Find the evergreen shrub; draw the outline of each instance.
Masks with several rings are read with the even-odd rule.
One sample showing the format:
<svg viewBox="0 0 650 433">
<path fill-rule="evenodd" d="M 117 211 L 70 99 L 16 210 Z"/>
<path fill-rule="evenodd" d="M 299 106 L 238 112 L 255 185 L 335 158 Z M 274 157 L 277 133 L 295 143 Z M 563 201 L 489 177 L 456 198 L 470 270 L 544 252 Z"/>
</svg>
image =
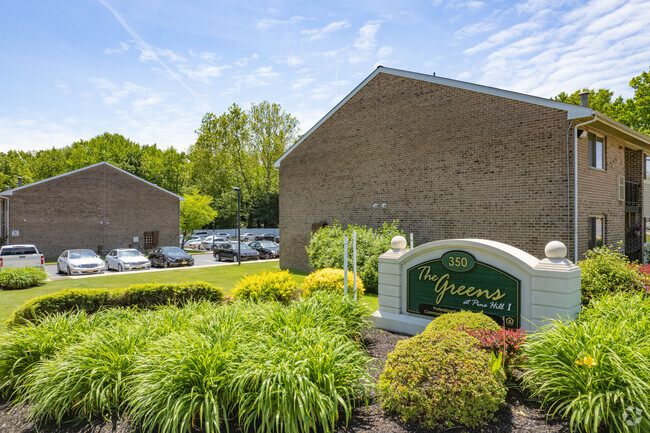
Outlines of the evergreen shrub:
<svg viewBox="0 0 650 433">
<path fill-rule="evenodd" d="M 620 250 L 620 247 L 606 246 L 595 248 L 586 252 L 586 259 L 577 264 L 582 269 L 581 280 L 582 278 L 581 288 L 582 304 L 586 305 L 594 298 L 604 294 L 622 291 L 639 291 L 644 289 L 643 277 Z"/>
<path fill-rule="evenodd" d="M 456 330 L 461 326 L 467 330 L 482 330 L 499 331 L 501 328 L 496 322 L 485 314 L 466 311 L 458 311 L 460 312 L 448 313 L 439 316 L 435 319 L 426 327 L 425 332 L 436 331 L 445 331 Z"/>
<path fill-rule="evenodd" d="M 231 293 L 235 299 L 250 299 L 256 301 L 277 301 L 285 303 L 289 302 L 295 296 L 297 288 L 292 274 L 287 270 L 283 271 L 275 272 L 270 271 L 246 276 L 239 281 Z"/>
<path fill-rule="evenodd" d="M 92 314 L 103 308 L 127 307 L 150 308 L 165 305 L 180 305 L 194 301 L 204 301 L 221 302 L 224 297 L 224 290 L 204 282 L 194 282 L 181 284 L 157 284 L 153 283 L 133 285 L 127 288 L 105 289 L 68 289 L 55 293 L 31 299 L 13 312 L 7 323 L 8 328 L 26 323 L 41 320 L 44 316 L 78 310 Z"/>
<path fill-rule="evenodd" d="M 490 356 L 477 348 L 478 340 L 461 331 L 429 331 L 399 342 L 393 352 L 389 354 L 385 369 L 379 380 L 379 390 L 383 408 L 387 411 L 398 415 L 406 422 L 414 422 L 428 428 L 457 425 L 476 427 L 483 425 L 492 418 L 499 407 L 505 401 L 506 389 L 491 369 Z"/>
<path fill-rule="evenodd" d="M 353 249 L 352 242 L 354 229 L 357 233 L 357 264 L 358 274 L 364 284 L 365 289 L 370 293 L 378 293 L 378 257 L 391 248 L 391 241 L 394 236 L 404 235 L 396 220 L 389 224 L 385 222 L 380 229 L 373 229 L 365 226 L 349 225 L 345 229 L 335 220 L 333 224 L 322 228 L 311 235 L 310 243 L 307 249 L 310 265 L 315 269 L 332 268 L 343 269 L 344 265 L 343 255 L 344 247 L 343 242 L 344 234 L 348 234 L 348 262 L 351 269 L 353 256 Z"/>
<path fill-rule="evenodd" d="M 343 269 L 324 268 L 311 273 L 304 280 L 301 286 L 302 294 L 307 297 L 318 291 L 325 291 L 343 294 L 345 289 L 344 280 L 344 273 Z M 348 271 L 348 295 L 354 296 L 354 275 L 352 271 Z M 365 292 L 365 288 L 362 280 L 357 276 L 357 294 L 360 298 Z"/>
</svg>

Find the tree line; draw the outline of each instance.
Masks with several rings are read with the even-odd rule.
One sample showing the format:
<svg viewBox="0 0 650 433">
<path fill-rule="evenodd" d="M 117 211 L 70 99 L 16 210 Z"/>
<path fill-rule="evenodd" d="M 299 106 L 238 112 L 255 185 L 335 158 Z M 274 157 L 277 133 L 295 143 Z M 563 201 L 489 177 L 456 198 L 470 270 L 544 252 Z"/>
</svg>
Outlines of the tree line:
<svg viewBox="0 0 650 433">
<path fill-rule="evenodd" d="M 87 140 L 80 140 L 62 148 L 33 151 L 12 150 L 5 153 L 0 152 L 0 188 L 17 186 L 18 176 L 22 177 L 23 185 L 105 161 L 174 193 L 185 196 L 208 195 L 211 199 L 211 206 L 217 210 L 217 216 L 208 226 L 217 228 L 231 228 L 236 226 L 237 197 L 232 187 L 241 187 L 241 209 L 242 225 L 252 227 L 277 227 L 279 220 L 278 170 L 272 165 L 297 138 L 298 121 L 277 104 L 264 101 L 246 110 L 234 103 L 221 115 L 207 113 L 203 117 L 196 142 L 185 152 L 171 147 L 163 150 L 156 145 L 141 145 L 119 134 L 108 132 Z"/>
</svg>

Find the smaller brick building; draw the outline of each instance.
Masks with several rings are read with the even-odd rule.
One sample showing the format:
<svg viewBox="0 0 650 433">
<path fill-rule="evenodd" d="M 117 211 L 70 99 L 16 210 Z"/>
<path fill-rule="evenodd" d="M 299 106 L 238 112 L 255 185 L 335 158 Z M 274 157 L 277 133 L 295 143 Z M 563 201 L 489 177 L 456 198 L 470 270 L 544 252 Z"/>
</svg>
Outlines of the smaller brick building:
<svg viewBox="0 0 650 433">
<path fill-rule="evenodd" d="M 313 229 L 337 220 L 344 225 L 355 223 L 377 228 L 385 221 L 399 220 L 405 233 L 413 233 L 417 244 L 445 239 L 482 238 L 510 244 L 538 257 L 544 257 L 544 247 L 550 240 L 559 240 L 568 247 L 570 260 L 580 259 L 593 245 L 623 243 L 628 256 L 640 260 L 644 237 L 643 228 L 650 221 L 650 138 L 588 107 L 574 105 L 486 86 L 390 68 L 378 67 L 285 153 L 276 163 L 280 173 L 280 229 L 283 249 L 281 267 L 309 269 L 306 247 Z"/>
<path fill-rule="evenodd" d="M 114 248 L 132 247 L 145 251 L 157 246 L 178 244 L 180 225 L 180 203 L 181 197 L 114 166 L 105 161 L 81 169 L 5 191 L 0 193 L 0 236 L 7 244 L 34 244 L 48 258 L 56 258 L 64 250 L 74 248 L 87 248 L 103 254 Z"/>
</svg>

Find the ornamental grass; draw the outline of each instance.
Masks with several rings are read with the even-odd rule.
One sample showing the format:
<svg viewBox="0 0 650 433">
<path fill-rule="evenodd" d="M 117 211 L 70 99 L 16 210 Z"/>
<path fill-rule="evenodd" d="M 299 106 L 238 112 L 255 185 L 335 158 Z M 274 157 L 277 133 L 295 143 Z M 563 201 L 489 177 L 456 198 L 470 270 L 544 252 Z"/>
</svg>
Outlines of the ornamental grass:
<svg viewBox="0 0 650 433">
<path fill-rule="evenodd" d="M 650 299 L 640 294 L 622 292 L 592 300 L 576 321 L 566 323 L 556 319 L 528 337 L 523 349 L 527 370 L 523 376 L 523 383 L 534 395 L 539 397 L 552 414 L 569 418 L 572 429 L 595 433 L 600 431 L 621 432 L 639 432 L 650 431 L 650 421 L 647 416 L 639 417 L 637 413 L 650 414 Z"/>
<path fill-rule="evenodd" d="M 367 370 L 370 360 L 358 341 L 362 329 L 369 324 L 369 309 L 337 294 L 319 293 L 286 305 L 278 302 L 261 303 L 243 299 L 230 304 L 203 302 L 190 303 L 181 307 L 172 305 L 153 310 L 118 308 L 102 310 L 92 315 L 80 312 L 43 317 L 38 324 L 28 324 L 14 328 L 0 344 L 0 382 L 3 392 L 29 408 L 35 420 L 61 423 L 70 419 L 88 419 L 113 413 L 127 416 L 142 431 L 178 433 L 199 430 L 209 433 L 226 431 L 233 425 L 261 432 L 332 432 L 340 419 L 347 421 L 354 406 L 369 401 L 372 380 Z"/>
</svg>

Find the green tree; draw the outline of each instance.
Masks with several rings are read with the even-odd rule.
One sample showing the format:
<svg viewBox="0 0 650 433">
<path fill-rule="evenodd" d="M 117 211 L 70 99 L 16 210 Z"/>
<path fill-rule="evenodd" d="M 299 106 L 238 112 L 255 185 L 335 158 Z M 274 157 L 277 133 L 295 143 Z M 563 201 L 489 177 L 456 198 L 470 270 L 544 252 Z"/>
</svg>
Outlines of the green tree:
<svg viewBox="0 0 650 433">
<path fill-rule="evenodd" d="M 236 203 L 231 192 L 231 187 L 236 186 L 241 187 L 241 217 L 245 225 L 266 225 L 277 219 L 278 203 L 272 196 L 278 192 L 278 170 L 272 165 L 295 140 L 298 121 L 278 106 L 265 101 L 257 105 L 253 104 L 248 112 L 244 110 L 236 104 L 231 105 L 226 113 L 218 116 L 209 112 L 203 117 L 201 127 L 196 131 L 198 135 L 196 143 L 191 146 L 188 156 L 190 162 L 188 183 L 197 187 L 200 192 L 212 196 L 216 205 L 221 211 L 215 223 L 221 227 L 231 227 L 235 219 Z M 264 204 L 272 207 L 264 209 Z"/>
<path fill-rule="evenodd" d="M 30 163 L 33 157 L 29 152 L 11 150 L 6 153 L 0 153 L 0 187 L 4 190 L 5 186 L 9 186 L 9 188 L 14 188 L 18 186 L 18 176 L 22 177 L 22 183 L 25 184 L 35 181 L 30 167 Z"/>
<path fill-rule="evenodd" d="M 647 71 L 634 78 L 629 82 L 630 86 L 635 92 L 634 97 L 625 100 L 620 96 L 614 99 L 614 95 L 612 91 L 607 89 L 590 90 L 590 107 L 646 135 L 650 135 L 650 71 Z M 551 99 L 558 101 L 580 105 L 579 90 L 569 94 L 562 92 Z"/>
<path fill-rule="evenodd" d="M 182 246 L 184 246 L 185 241 L 193 231 L 202 228 L 216 218 L 218 212 L 210 206 L 213 199 L 209 196 L 194 192 L 186 195 L 180 205 L 180 224 L 183 237 L 183 242 Z"/>
</svg>

